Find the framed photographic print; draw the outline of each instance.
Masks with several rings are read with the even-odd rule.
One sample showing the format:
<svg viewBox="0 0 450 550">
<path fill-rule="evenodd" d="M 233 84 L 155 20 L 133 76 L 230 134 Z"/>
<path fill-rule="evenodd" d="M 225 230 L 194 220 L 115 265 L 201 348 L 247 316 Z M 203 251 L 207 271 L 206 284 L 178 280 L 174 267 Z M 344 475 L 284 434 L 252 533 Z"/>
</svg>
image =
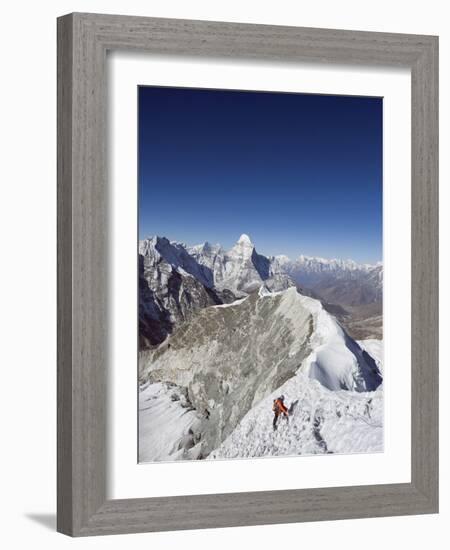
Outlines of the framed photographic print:
<svg viewBox="0 0 450 550">
<path fill-rule="evenodd" d="M 307 521 L 438 512 L 437 216 L 437 37 L 85 14 L 71 14 L 58 21 L 58 530 L 72 536 Z"/>
</svg>

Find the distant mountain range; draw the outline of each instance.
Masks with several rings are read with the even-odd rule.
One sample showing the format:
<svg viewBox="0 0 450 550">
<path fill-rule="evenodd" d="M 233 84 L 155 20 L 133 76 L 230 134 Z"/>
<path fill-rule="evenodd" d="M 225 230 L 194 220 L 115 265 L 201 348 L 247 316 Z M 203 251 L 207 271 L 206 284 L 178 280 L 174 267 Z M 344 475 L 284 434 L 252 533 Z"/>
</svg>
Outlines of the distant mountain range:
<svg viewBox="0 0 450 550">
<path fill-rule="evenodd" d="M 382 301 L 382 287 L 383 267 L 381 263 L 373 264 L 359 264 L 351 260 L 341 260 L 335 259 L 329 260 L 317 257 L 310 257 L 301 255 L 297 260 L 291 260 L 285 256 L 277 256 L 276 259 L 284 271 L 300 284 L 315 291 L 324 299 L 331 303 L 344 304 L 351 306 L 356 306 L 374 303 Z"/>
<path fill-rule="evenodd" d="M 248 235 L 243 234 L 232 248 L 227 251 L 221 245 L 206 243 L 190 246 L 157 235 L 139 242 L 139 303 L 140 345 L 141 349 L 161 343 L 179 324 L 190 319 L 196 311 L 212 305 L 227 304 L 258 290 L 263 285 L 271 292 L 281 291 L 293 286 L 301 293 L 321 300 L 325 308 L 337 318 L 355 338 L 381 337 L 382 325 L 382 286 L 383 268 L 381 264 L 358 264 L 351 260 L 331 260 L 315 257 L 300 256 L 295 261 L 283 256 L 266 256 L 259 254 Z"/>
</svg>

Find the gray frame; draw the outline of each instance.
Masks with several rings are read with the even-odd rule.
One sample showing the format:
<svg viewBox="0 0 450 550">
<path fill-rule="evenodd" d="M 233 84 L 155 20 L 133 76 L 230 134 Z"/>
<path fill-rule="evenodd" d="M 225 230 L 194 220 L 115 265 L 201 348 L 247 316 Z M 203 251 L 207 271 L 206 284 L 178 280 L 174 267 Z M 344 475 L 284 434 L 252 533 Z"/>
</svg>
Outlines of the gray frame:
<svg viewBox="0 0 450 550">
<path fill-rule="evenodd" d="M 438 127 L 438 37 L 430 36 L 333 30 L 75 13 L 58 18 L 58 484 L 57 529 L 73 536 L 283 523 L 367 517 L 433 513 L 438 511 Z M 412 483 L 330 488 L 116 500 L 107 500 L 106 412 L 107 326 L 108 186 L 106 168 L 106 51 L 130 48 L 141 52 L 334 63 L 345 64 L 352 63 L 409 67 L 412 72 L 412 458 Z"/>
</svg>

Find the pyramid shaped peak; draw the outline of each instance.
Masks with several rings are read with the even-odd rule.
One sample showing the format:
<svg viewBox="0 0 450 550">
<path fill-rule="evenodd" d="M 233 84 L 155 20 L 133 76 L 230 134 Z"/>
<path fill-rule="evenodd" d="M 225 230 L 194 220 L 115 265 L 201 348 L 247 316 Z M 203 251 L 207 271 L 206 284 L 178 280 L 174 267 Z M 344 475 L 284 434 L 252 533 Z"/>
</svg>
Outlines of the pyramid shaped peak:
<svg viewBox="0 0 450 550">
<path fill-rule="evenodd" d="M 247 234 L 242 234 L 234 246 L 229 250 L 228 254 L 241 258 L 250 258 L 255 251 L 255 247 L 250 238 Z"/>
<path fill-rule="evenodd" d="M 250 238 L 247 234 L 243 233 L 240 237 L 238 241 L 239 244 L 242 244 L 254 246 Z"/>
</svg>

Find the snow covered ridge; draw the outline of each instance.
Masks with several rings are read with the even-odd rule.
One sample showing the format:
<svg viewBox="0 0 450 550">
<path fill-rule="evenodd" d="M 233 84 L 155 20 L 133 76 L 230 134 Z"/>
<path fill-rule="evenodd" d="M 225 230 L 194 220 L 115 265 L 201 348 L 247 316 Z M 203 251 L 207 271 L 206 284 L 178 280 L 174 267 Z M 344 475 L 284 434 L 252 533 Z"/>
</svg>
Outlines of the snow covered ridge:
<svg viewBox="0 0 450 550">
<path fill-rule="evenodd" d="M 360 393 L 341 391 L 331 392 L 315 381 L 299 373 L 274 392 L 265 398 L 247 413 L 236 428 L 217 449 L 206 458 L 215 459 L 246 458 L 276 456 L 383 452 L 383 395 L 381 387 L 374 392 Z M 272 423 L 271 404 L 280 394 L 284 394 L 289 410 L 289 417 L 280 419 L 276 430 L 266 429 Z"/>
<path fill-rule="evenodd" d="M 214 287 L 214 282 L 211 270 L 198 264 L 186 249 L 184 244 L 170 241 L 166 238 L 158 236 L 139 242 L 139 254 L 156 264 L 163 260 L 181 273 L 191 275 L 204 285 L 208 287 Z"/>
<path fill-rule="evenodd" d="M 374 359 L 346 334 L 334 318 L 325 311 L 319 301 L 302 295 L 293 287 L 272 293 L 266 285 L 257 291 L 226 306 L 201 308 L 156 348 L 140 353 L 140 428 L 143 432 L 139 459 L 143 461 L 202 458 L 228 456 L 225 446 L 232 437 L 243 438 L 234 430 L 247 430 L 258 415 L 272 416 L 270 398 L 282 390 L 296 400 L 305 430 L 311 428 L 311 437 L 298 437 L 290 430 L 285 442 L 287 452 L 298 454 L 313 452 L 331 452 L 360 452 L 351 442 L 348 422 L 345 433 L 342 417 L 350 422 L 351 414 L 362 414 L 370 404 L 365 392 L 373 392 L 381 386 L 382 376 Z M 184 395 L 189 410 L 188 423 L 178 430 L 170 419 L 180 417 L 183 412 L 176 393 L 167 418 L 174 441 L 161 442 L 158 432 L 166 429 L 162 424 L 152 436 L 147 428 L 155 415 L 160 416 L 159 404 L 168 401 L 163 385 L 171 385 Z M 335 445 L 334 450 L 327 444 L 317 443 L 322 437 L 322 417 L 328 410 L 325 406 L 327 398 L 333 411 L 323 428 L 337 422 L 342 429 L 333 428 Z M 277 453 L 278 443 L 256 449 L 249 444 L 247 433 L 248 448 L 239 447 L 237 456 L 263 456 Z M 323 402 L 319 411 L 308 412 L 310 420 L 306 421 L 306 396 L 313 392 Z M 361 434 L 360 447 L 370 443 L 372 449 L 379 449 L 381 434 L 371 436 Z M 157 397 L 152 392 L 155 384 L 160 384 Z M 264 424 L 266 431 L 271 431 L 270 420 Z M 303 432 L 299 416 L 296 429 Z M 337 441 L 346 434 L 344 442 L 339 446 Z M 148 437 L 157 439 L 149 446 Z M 156 455 L 151 449 L 160 449 Z"/>
</svg>

